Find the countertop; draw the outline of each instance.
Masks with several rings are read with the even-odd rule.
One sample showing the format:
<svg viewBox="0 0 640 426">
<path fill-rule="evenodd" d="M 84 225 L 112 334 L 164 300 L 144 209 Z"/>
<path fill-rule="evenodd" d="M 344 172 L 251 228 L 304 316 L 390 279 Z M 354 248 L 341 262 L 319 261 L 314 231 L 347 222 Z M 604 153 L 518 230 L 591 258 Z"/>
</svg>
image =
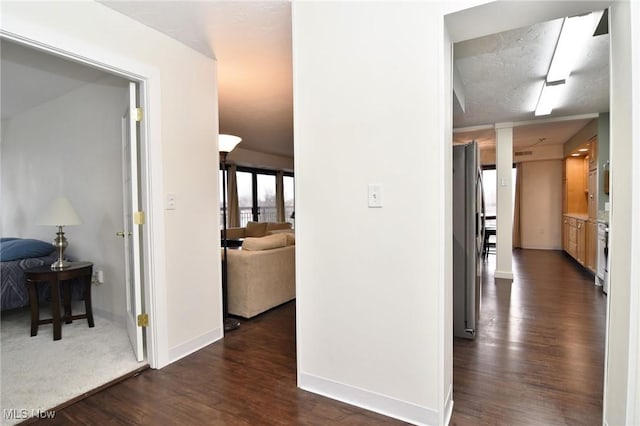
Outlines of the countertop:
<svg viewBox="0 0 640 426">
<path fill-rule="evenodd" d="M 589 218 L 588 214 L 582 213 L 564 213 L 564 216 L 566 216 L 574 218 L 581 220 L 588 220 Z"/>
</svg>

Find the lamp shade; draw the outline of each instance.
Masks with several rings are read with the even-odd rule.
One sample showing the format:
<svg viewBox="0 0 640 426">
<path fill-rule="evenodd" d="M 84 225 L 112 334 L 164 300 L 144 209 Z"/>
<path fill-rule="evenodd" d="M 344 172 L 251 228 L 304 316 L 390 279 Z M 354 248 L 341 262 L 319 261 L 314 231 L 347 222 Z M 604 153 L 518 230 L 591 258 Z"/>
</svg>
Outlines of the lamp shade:
<svg viewBox="0 0 640 426">
<path fill-rule="evenodd" d="M 59 197 L 52 201 L 41 214 L 38 220 L 38 225 L 62 226 L 77 225 L 82 224 L 81 220 L 69 201 L 66 197 Z"/>
<path fill-rule="evenodd" d="M 237 136 L 225 134 L 220 134 L 218 138 L 218 143 L 219 151 L 227 153 L 232 151 L 236 146 L 236 145 L 240 143 L 242 139 Z"/>
</svg>

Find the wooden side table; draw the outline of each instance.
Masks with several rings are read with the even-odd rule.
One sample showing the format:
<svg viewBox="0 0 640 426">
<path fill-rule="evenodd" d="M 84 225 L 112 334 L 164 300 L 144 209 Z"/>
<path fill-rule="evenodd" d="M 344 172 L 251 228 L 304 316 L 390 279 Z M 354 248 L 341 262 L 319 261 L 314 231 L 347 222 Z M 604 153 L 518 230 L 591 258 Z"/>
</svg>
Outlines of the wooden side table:
<svg viewBox="0 0 640 426">
<path fill-rule="evenodd" d="M 45 265 L 29 268 L 25 272 L 29 293 L 31 316 L 31 336 L 37 336 L 38 325 L 53 323 L 53 340 L 61 340 L 60 292 L 60 283 L 64 284 L 62 290 L 65 313 L 64 318 L 66 324 L 71 323 L 75 319 L 87 319 L 89 327 L 94 327 L 94 323 L 91 300 L 91 283 L 93 264 L 89 262 L 71 262 L 69 266 L 62 270 L 52 270 L 50 265 Z M 37 290 L 37 284 L 42 282 L 51 284 L 52 306 L 52 318 L 39 320 L 39 304 Z M 71 304 L 71 280 L 80 278 L 84 286 L 84 292 L 85 314 L 72 315 Z"/>
</svg>

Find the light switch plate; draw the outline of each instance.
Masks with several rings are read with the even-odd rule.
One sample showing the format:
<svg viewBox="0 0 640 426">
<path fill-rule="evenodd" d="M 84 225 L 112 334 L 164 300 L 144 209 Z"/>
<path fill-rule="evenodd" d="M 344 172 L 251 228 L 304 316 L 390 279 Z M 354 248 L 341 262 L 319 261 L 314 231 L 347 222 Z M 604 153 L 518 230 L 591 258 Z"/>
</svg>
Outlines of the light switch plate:
<svg viewBox="0 0 640 426">
<path fill-rule="evenodd" d="M 165 209 L 168 210 L 175 210 L 177 207 L 177 198 L 175 193 L 168 193 L 166 194 L 165 205 Z"/>
<path fill-rule="evenodd" d="M 379 208 L 383 207 L 382 192 L 382 184 L 368 184 L 368 208 Z"/>
</svg>

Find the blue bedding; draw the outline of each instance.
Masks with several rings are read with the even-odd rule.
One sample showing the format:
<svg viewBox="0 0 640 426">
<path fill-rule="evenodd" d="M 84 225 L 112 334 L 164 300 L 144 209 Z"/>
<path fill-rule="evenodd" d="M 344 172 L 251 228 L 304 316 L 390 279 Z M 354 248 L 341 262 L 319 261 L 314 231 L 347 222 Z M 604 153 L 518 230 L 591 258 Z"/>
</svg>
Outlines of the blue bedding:
<svg viewBox="0 0 640 426">
<path fill-rule="evenodd" d="M 50 250 L 48 255 L 22 258 L 0 262 L 0 309 L 3 310 L 29 306 L 29 298 L 24 271 L 31 267 L 43 265 L 50 265 L 57 259 L 56 255 L 51 244 L 47 243 Z M 38 285 L 38 297 L 41 302 L 51 301 L 51 291 L 49 285 Z M 83 300 L 83 286 L 77 285 L 72 285 L 72 300 Z M 27 256 L 40 253 L 26 248 L 21 254 L 21 256 Z M 15 251 L 11 256 L 6 257 L 11 258 L 15 256 Z M 7 240 L 4 238 L 2 244 Z M 9 249 L 5 253 L 9 254 Z"/>
</svg>

